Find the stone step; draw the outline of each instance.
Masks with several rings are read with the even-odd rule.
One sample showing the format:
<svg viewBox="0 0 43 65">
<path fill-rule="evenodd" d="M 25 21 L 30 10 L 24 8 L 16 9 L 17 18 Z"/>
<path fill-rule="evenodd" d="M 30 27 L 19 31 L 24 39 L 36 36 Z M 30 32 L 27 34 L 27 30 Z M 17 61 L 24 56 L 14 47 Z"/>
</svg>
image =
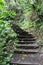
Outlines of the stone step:
<svg viewBox="0 0 43 65">
<path fill-rule="evenodd" d="M 20 31 L 22 32 L 18 31 L 16 32 L 21 33 L 18 35 L 22 36 L 26 36 L 35 37 L 32 33 L 29 33 L 25 31 Z"/>
<path fill-rule="evenodd" d="M 14 54 L 14 55 L 10 61 L 10 63 L 14 64 L 23 65 L 39 65 L 39 55 L 37 54 Z"/>
<path fill-rule="evenodd" d="M 35 38 L 30 38 L 32 39 L 28 38 L 19 38 L 20 41 L 35 41 L 37 39 Z"/>
<path fill-rule="evenodd" d="M 24 44 L 35 44 L 36 41 L 15 41 L 15 43 Z"/>
<path fill-rule="evenodd" d="M 30 36 L 27 35 L 18 35 L 18 38 L 36 38 L 33 36 L 28 35 Z"/>
<path fill-rule="evenodd" d="M 40 50 L 39 53 L 42 54 L 43 54 L 43 50 Z"/>
<path fill-rule="evenodd" d="M 39 51 L 39 49 L 15 49 L 14 52 L 17 53 L 38 53 Z"/>
<path fill-rule="evenodd" d="M 20 46 L 24 47 L 26 46 L 27 47 L 38 47 L 40 45 L 33 43 L 35 44 L 18 44 L 15 46 L 19 46 L 22 47 Z"/>
<path fill-rule="evenodd" d="M 21 63 L 23 62 L 19 63 L 15 62 L 16 63 L 10 63 L 10 65 L 41 65 L 38 63 L 28 63 L 30 62 L 26 63 L 26 62 Z"/>
<path fill-rule="evenodd" d="M 18 38 L 24 38 L 28 39 L 27 38 L 31 39 L 35 39 L 33 38 L 38 39 L 36 37 L 26 36 L 18 36 Z"/>
<path fill-rule="evenodd" d="M 34 49 L 39 48 L 39 45 L 35 44 L 17 44 L 16 46 L 17 48 L 26 49 Z"/>
</svg>

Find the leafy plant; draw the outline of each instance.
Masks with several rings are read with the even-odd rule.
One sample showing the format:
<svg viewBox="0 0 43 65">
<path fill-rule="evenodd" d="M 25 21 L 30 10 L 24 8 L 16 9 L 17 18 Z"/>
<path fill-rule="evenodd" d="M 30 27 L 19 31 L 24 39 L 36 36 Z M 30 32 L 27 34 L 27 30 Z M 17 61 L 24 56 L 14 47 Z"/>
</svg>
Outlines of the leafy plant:
<svg viewBox="0 0 43 65">
<path fill-rule="evenodd" d="M 17 34 L 16 33 L 14 33 L 14 31 L 12 30 L 10 22 L 7 21 L 0 20 L 0 54 L 1 56 L 0 56 L 1 58 L 0 58 L 0 63 L 1 65 L 6 65 L 4 63 L 6 63 L 7 60 L 5 61 L 5 60 L 3 60 L 4 57 L 4 59 L 8 57 L 9 58 L 8 56 L 7 57 L 5 57 L 6 54 L 5 54 L 5 52 L 7 53 L 7 52 L 10 53 L 10 51 L 8 52 L 8 50 L 10 50 L 10 48 L 7 50 L 7 47 L 5 46 L 10 43 L 11 44 L 11 43 L 14 43 L 14 39 L 16 38 Z M 6 51 L 2 51 L 6 49 Z M 12 44 L 13 45 L 13 44 Z M 2 64 L 1 64 L 2 63 Z"/>
<path fill-rule="evenodd" d="M 4 0 L 0 0 L 0 65 L 10 65 L 8 63 L 10 61 L 10 58 L 11 58 L 12 54 L 10 50 L 14 51 L 12 49 L 10 49 L 10 45 L 12 45 L 13 46 L 14 41 L 16 39 L 17 36 L 17 34 L 16 34 L 11 27 L 13 25 L 11 24 L 11 20 L 10 20 L 11 18 L 13 19 L 16 15 L 15 11 L 12 10 L 9 10 L 7 8 L 6 2 Z M 9 46 L 9 49 L 8 46 Z M 6 6 L 5 5 L 6 5 Z M 12 43 L 12 44 L 11 43 Z M 10 45 L 9 45 L 10 44 Z M 7 48 L 8 48 L 8 49 Z"/>
</svg>

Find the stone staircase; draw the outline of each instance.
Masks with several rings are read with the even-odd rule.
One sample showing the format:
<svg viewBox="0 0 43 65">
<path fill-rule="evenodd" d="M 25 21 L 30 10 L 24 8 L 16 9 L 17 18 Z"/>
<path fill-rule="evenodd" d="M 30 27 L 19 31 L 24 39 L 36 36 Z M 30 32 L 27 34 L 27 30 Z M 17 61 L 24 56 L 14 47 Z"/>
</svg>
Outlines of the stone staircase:
<svg viewBox="0 0 43 65">
<path fill-rule="evenodd" d="M 28 35 L 28 32 L 24 31 L 20 32 L 20 28 L 17 33 L 21 33 L 18 35 L 18 39 L 19 39 L 17 46 L 16 44 L 16 49 L 14 50 L 14 54 L 10 61 L 10 65 L 41 65 L 40 62 L 40 57 L 39 50 L 40 52 L 39 46 L 36 42 L 36 38 L 30 33 Z M 18 28 L 18 27 L 17 26 L 17 28 Z"/>
</svg>

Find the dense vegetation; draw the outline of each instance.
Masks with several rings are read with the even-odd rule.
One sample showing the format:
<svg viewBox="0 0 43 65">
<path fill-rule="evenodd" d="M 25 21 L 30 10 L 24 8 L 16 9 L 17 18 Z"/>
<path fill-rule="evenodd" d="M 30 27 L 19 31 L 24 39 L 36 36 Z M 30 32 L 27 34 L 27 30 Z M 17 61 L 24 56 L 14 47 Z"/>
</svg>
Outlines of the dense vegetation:
<svg viewBox="0 0 43 65">
<path fill-rule="evenodd" d="M 0 65 L 9 65 L 9 63 L 7 62 L 9 62 L 11 57 L 13 54 L 15 47 L 14 43 L 15 45 L 15 41 L 17 41 L 18 40 L 17 35 L 13 30 L 12 28 L 12 24 L 15 23 L 21 27 L 23 29 L 28 31 L 29 30 L 30 32 L 31 29 L 35 31 L 34 32 L 37 36 L 37 33 L 39 33 L 38 36 L 40 33 L 40 38 L 39 42 L 41 39 L 42 44 L 43 43 L 42 39 L 43 40 L 42 34 L 43 36 L 43 0 L 0 0 Z"/>
</svg>

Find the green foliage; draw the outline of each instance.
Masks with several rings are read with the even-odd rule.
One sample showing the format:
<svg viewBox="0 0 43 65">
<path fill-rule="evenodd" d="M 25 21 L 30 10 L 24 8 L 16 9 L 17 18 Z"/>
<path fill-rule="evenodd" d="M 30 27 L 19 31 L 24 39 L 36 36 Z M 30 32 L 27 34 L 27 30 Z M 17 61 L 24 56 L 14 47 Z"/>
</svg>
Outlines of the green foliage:
<svg viewBox="0 0 43 65">
<path fill-rule="evenodd" d="M 23 29 L 26 28 L 24 29 L 31 27 L 35 27 L 39 29 L 40 27 L 41 25 L 42 27 L 43 21 L 42 15 L 43 17 L 42 13 L 43 15 L 43 1 L 41 0 L 42 1 L 38 0 L 37 1 L 35 0 L 28 0 L 30 1 L 26 0 L 25 1 L 23 0 L 17 0 L 19 1 L 19 5 L 20 5 L 24 13 L 24 18 L 21 23 L 19 20 L 20 26 L 24 26 L 22 27 Z M 28 22 L 27 23 L 27 21 L 28 21 Z M 22 23 L 23 23 L 23 24 L 22 25 Z"/>
<path fill-rule="evenodd" d="M 4 0 L 0 0 L 0 9 L 2 9 L 5 3 L 5 1 Z"/>
<path fill-rule="evenodd" d="M 16 12 L 14 10 L 11 10 L 11 9 L 9 10 L 6 3 L 5 0 L 0 0 L 0 65 L 10 65 L 8 63 L 10 61 L 10 59 L 12 57 L 12 53 L 10 52 L 11 49 L 9 48 L 9 49 L 7 49 L 8 46 L 10 47 L 9 44 L 11 45 L 12 42 L 12 45 L 13 45 L 15 38 L 17 37 L 17 34 L 13 31 L 13 29 L 11 28 L 12 24 L 11 24 L 11 20 L 9 18 L 12 18 L 13 19 L 16 16 Z M 8 44 L 8 45 L 7 44 Z M 13 50 L 12 50 L 13 51 Z M 9 51 L 9 52 L 8 52 Z"/>
<path fill-rule="evenodd" d="M 8 10 L 6 10 L 2 12 L 0 16 L 0 19 L 8 19 L 6 18 L 10 19 L 7 17 L 13 18 L 17 15 L 16 14 L 15 12 L 10 10 L 11 11 Z"/>
<path fill-rule="evenodd" d="M 8 17 L 8 21 L 10 17 L 10 20 L 12 18 L 13 20 L 16 15 L 16 12 L 13 10 L 9 9 L 7 3 L 6 4 L 5 0 L 1 0 L 3 1 L 0 1 L 1 2 L 4 4 L 0 4 L 1 5 L 0 10 L 0 21 L 2 19 L 6 20 Z M 13 4 L 13 3 L 12 2 L 12 4 Z M 11 4 L 11 6 L 12 6 L 12 5 Z"/>
<path fill-rule="evenodd" d="M 7 57 L 5 57 L 5 51 L 2 50 L 6 49 L 6 43 L 7 45 L 10 41 L 10 45 L 12 43 L 14 43 L 14 39 L 16 38 L 17 34 L 15 33 L 14 32 L 11 27 L 10 21 L 6 21 L 0 20 L 0 56 L 1 54 L 0 58 L 1 56 L 0 60 L 0 64 L 2 65 L 6 65 L 6 61 L 7 63 L 9 58 L 10 60 L 9 53 Z M 6 52 L 7 52 L 7 51 L 6 50 Z M 4 58 L 4 59 L 3 60 L 3 58 Z M 7 58 L 8 58 L 8 59 L 7 60 Z M 5 61 L 5 59 L 6 59 L 6 60 Z"/>
</svg>

